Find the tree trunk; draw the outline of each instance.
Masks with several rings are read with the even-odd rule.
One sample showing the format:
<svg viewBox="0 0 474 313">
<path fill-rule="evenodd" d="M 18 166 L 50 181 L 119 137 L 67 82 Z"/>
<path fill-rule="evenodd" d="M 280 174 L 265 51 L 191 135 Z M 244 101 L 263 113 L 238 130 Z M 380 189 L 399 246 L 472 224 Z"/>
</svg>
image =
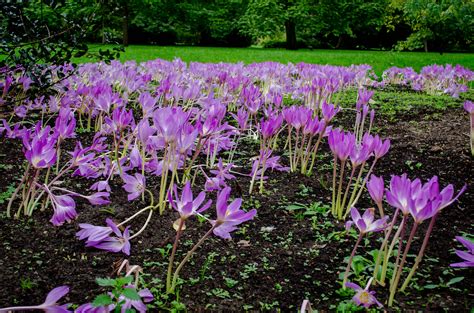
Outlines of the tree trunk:
<svg viewBox="0 0 474 313">
<path fill-rule="evenodd" d="M 128 46 L 129 41 L 128 34 L 128 23 L 129 15 L 128 6 L 126 2 L 125 2 L 123 7 L 124 11 L 123 19 L 122 23 L 123 33 L 123 44 L 124 46 Z"/>
<path fill-rule="evenodd" d="M 341 46 L 343 42 L 343 36 L 341 35 L 339 35 L 337 43 L 335 47 L 335 49 L 339 49 Z"/>
<path fill-rule="evenodd" d="M 427 52 L 428 52 L 428 40 L 424 39 L 426 40 L 423 40 L 424 47 L 424 51 Z"/>
<path fill-rule="evenodd" d="M 105 25 L 104 18 L 102 15 L 102 44 L 105 44 Z"/>
<path fill-rule="evenodd" d="M 296 50 L 297 48 L 296 30 L 296 26 L 294 22 L 289 20 L 288 19 L 285 23 L 286 37 L 286 48 L 289 50 Z"/>
</svg>

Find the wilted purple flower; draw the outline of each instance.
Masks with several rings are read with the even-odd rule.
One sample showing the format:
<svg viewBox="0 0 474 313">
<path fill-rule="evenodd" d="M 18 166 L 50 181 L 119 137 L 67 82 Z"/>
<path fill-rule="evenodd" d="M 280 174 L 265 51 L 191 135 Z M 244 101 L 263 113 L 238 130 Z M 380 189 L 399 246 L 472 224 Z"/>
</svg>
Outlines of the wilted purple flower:
<svg viewBox="0 0 474 313">
<path fill-rule="evenodd" d="M 384 194 L 384 181 L 382 177 L 378 177 L 372 174 L 370 179 L 367 183 L 367 188 L 371 197 L 374 201 L 376 204 L 381 205 L 383 200 Z"/>
<path fill-rule="evenodd" d="M 28 110 L 26 106 L 24 105 L 19 105 L 14 107 L 14 111 L 17 116 L 21 118 L 25 118 L 28 112 Z"/>
<path fill-rule="evenodd" d="M 125 183 L 126 184 L 122 187 L 129 193 L 128 197 L 128 201 L 131 201 L 135 199 L 145 192 L 145 177 L 137 172 L 134 176 L 132 176 L 124 173 L 122 176 L 122 179 Z"/>
<path fill-rule="evenodd" d="M 77 236 L 81 239 L 88 238 L 86 245 L 88 247 L 93 247 L 104 250 L 112 252 L 117 252 L 121 251 L 127 255 L 130 255 L 129 227 L 125 228 L 124 232 L 122 233 L 111 219 L 106 219 L 106 223 L 109 227 L 100 227 L 94 226 L 87 224 L 82 224 L 78 225 L 85 231 L 78 231 Z M 116 236 L 112 237 L 109 235 L 113 232 Z M 108 232 L 107 236 L 105 234 Z"/>
<path fill-rule="evenodd" d="M 382 230 L 386 228 L 387 224 L 386 224 L 388 217 L 387 215 L 382 218 L 374 221 L 374 209 L 372 208 L 367 209 L 362 216 L 357 209 L 353 207 L 350 211 L 353 223 L 355 224 L 361 234 L 372 232 L 377 232 Z"/>
<path fill-rule="evenodd" d="M 216 190 L 220 190 L 223 188 L 227 187 L 226 182 L 221 179 L 217 177 L 208 177 L 206 178 L 205 187 L 205 191 L 209 192 L 212 191 Z"/>
<path fill-rule="evenodd" d="M 212 200 L 208 200 L 203 206 L 201 206 L 206 197 L 206 193 L 204 191 L 200 192 L 198 196 L 194 199 L 192 191 L 190 182 L 188 181 L 185 185 L 181 194 L 181 198 L 178 198 L 178 193 L 176 184 L 173 189 L 174 196 L 174 200 L 172 192 L 168 193 L 168 197 L 171 204 L 174 209 L 179 212 L 182 219 L 186 219 L 195 214 L 200 213 L 206 210 L 211 206 Z"/>
<path fill-rule="evenodd" d="M 384 306 L 375 298 L 375 292 L 373 291 L 369 291 L 369 288 L 371 284 L 372 279 L 370 279 L 367 285 L 364 289 L 360 287 L 360 286 L 356 284 L 351 282 L 348 282 L 344 285 L 354 290 L 356 293 L 352 299 L 353 302 L 358 306 L 363 306 L 366 308 L 368 308 L 373 305 L 378 305 L 376 306 L 380 307 Z"/>
<path fill-rule="evenodd" d="M 248 212 L 241 210 L 240 209 L 242 203 L 242 199 L 238 198 L 233 201 L 229 204 L 227 203 L 230 196 L 231 188 L 226 186 L 218 195 L 216 205 L 217 219 L 211 221 L 212 225 L 215 227 L 213 231 L 215 235 L 224 239 L 231 239 L 230 233 L 238 228 L 236 226 L 244 222 L 252 219 L 256 214 L 255 208 Z"/>
<path fill-rule="evenodd" d="M 81 223 L 79 226 L 82 229 L 76 233 L 76 236 L 81 240 L 87 239 L 86 242 L 88 244 L 93 243 L 97 243 L 103 240 L 109 236 L 112 232 L 112 228 L 107 226 L 96 226 L 94 225 Z"/>
<path fill-rule="evenodd" d="M 105 191 L 110 193 L 111 191 L 110 185 L 109 184 L 107 180 L 103 181 L 98 181 L 92 185 L 91 186 L 89 189 L 92 190 L 102 191 L 106 190 Z"/>
<path fill-rule="evenodd" d="M 97 192 L 88 196 L 80 195 L 82 197 L 88 200 L 91 204 L 96 205 L 102 205 L 110 203 L 111 202 L 107 198 L 111 195 L 107 192 Z"/>
<path fill-rule="evenodd" d="M 69 222 L 77 217 L 77 213 L 75 209 L 76 208 L 76 204 L 73 198 L 67 195 L 53 196 L 55 195 L 50 194 L 50 198 L 53 206 L 54 212 L 53 217 L 49 220 L 54 226 L 58 226 L 62 225 L 65 221 Z"/>
<path fill-rule="evenodd" d="M 34 306 L 24 306 L 4 308 L 0 308 L 0 312 L 22 311 L 35 310 L 41 310 L 46 313 L 72 313 L 68 308 L 70 304 L 58 305 L 57 302 L 69 292 L 69 286 L 60 286 L 62 287 L 57 287 L 50 291 L 47 296 L 44 303 L 40 305 Z"/>
<path fill-rule="evenodd" d="M 58 305 L 57 302 L 69 292 L 69 287 L 67 286 L 60 286 L 62 287 L 57 287 L 52 290 L 48 293 L 47 297 L 44 303 L 38 307 L 45 311 L 47 313 L 60 313 L 73 312 L 67 309 L 69 305 L 70 304 Z"/>
<path fill-rule="evenodd" d="M 456 254 L 462 259 L 465 261 L 463 262 L 462 262 L 450 264 L 451 267 L 474 267 L 474 242 L 466 238 L 460 236 L 456 236 L 456 238 L 467 250 L 468 251 L 456 250 L 455 249 Z"/>
<path fill-rule="evenodd" d="M 92 151 L 91 150 L 90 148 L 83 148 L 82 144 L 79 142 L 77 142 L 74 151 L 70 154 L 72 154 L 71 162 L 73 166 L 79 166 L 84 165 L 88 163 L 94 159 L 95 155 L 94 153 L 88 153 Z"/>
</svg>

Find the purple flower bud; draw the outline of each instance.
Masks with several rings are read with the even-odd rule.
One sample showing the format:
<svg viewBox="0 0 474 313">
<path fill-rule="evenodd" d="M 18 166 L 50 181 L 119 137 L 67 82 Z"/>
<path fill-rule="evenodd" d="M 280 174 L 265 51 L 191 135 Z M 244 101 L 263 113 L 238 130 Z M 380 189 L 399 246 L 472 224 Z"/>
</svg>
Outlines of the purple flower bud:
<svg viewBox="0 0 474 313">
<path fill-rule="evenodd" d="M 384 181 L 382 177 L 378 177 L 372 174 L 370 179 L 367 183 L 367 188 L 371 197 L 374 201 L 376 203 L 380 205 L 381 205 L 383 200 L 384 194 Z"/>
</svg>

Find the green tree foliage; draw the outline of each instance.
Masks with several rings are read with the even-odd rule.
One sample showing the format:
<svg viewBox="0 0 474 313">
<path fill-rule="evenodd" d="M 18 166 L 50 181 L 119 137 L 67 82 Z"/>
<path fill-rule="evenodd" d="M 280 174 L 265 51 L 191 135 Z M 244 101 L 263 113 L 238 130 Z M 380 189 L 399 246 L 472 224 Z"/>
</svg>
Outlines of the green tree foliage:
<svg viewBox="0 0 474 313">
<path fill-rule="evenodd" d="M 245 46 L 250 43 L 246 38 L 239 35 L 238 20 L 247 6 L 247 0 L 218 0 L 210 1 L 186 0 L 177 2 L 173 0 L 139 0 L 140 4 L 134 7 L 134 16 L 132 20 L 132 26 L 139 30 L 142 30 L 142 35 L 146 36 L 149 42 L 164 44 L 182 43 L 185 44 L 212 44 L 235 45 Z"/>
<path fill-rule="evenodd" d="M 473 48 L 474 0 L 179 0 L 41 0 L 19 1 L 24 7 L 23 14 L 34 20 L 40 20 L 51 29 L 68 29 L 73 25 L 86 25 L 83 38 L 90 42 L 103 42 L 142 43 L 166 45 L 179 44 L 203 45 L 247 46 L 253 43 L 266 47 L 286 47 L 293 50 L 298 47 L 331 48 L 351 48 L 418 49 L 443 50 L 454 49 L 469 50 Z M 64 16 L 75 23 L 64 22 Z M 12 19 L 0 20 L 4 24 Z"/>
<path fill-rule="evenodd" d="M 396 2 L 392 5 L 400 7 L 403 12 L 404 19 L 411 28 L 412 32 L 405 41 L 400 42 L 397 47 L 402 50 L 406 49 L 410 50 L 423 48 L 428 51 L 430 45 L 441 51 L 454 48 L 467 49 L 473 45 L 474 27 L 474 2 L 471 0 L 407 0 Z"/>
<path fill-rule="evenodd" d="M 340 47 L 345 39 L 361 37 L 378 33 L 384 25 L 384 17 L 389 0 L 374 0 L 370 1 L 358 0 L 251 0 L 245 12 L 240 21 L 242 33 L 252 37 L 254 41 L 265 41 L 269 38 L 283 37 L 286 32 L 286 39 L 289 40 L 289 28 L 294 27 L 298 40 L 306 45 L 315 46 L 321 46 Z"/>
<path fill-rule="evenodd" d="M 84 1 L 85 5 L 81 6 L 74 0 L 60 1 L 49 1 L 33 0 L 31 1 L 11 1 L 4 3 L 0 6 L 0 34 L 0 81 L 10 80 L 14 77 L 21 77 L 30 81 L 28 90 L 20 100 L 47 94 L 54 91 L 52 87 L 58 82 L 74 72 L 75 65 L 66 67 L 62 70 L 53 72 L 51 65 L 63 65 L 70 62 L 73 57 L 79 57 L 88 53 L 87 38 L 88 34 L 93 33 L 96 27 L 97 13 L 99 7 L 95 1 Z M 114 51 L 108 50 L 101 50 L 98 57 L 107 60 L 118 56 L 118 48 Z M 11 85 L 10 90 L 21 90 L 21 86 Z M 3 104 L 10 104 L 9 99 L 3 99 Z M 8 94 L 15 94 L 15 91 Z"/>
</svg>

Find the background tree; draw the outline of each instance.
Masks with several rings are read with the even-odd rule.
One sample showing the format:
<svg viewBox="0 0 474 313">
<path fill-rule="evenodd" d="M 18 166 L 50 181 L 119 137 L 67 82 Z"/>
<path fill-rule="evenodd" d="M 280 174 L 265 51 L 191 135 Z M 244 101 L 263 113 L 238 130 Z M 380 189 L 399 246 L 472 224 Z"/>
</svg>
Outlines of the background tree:
<svg viewBox="0 0 474 313">
<path fill-rule="evenodd" d="M 252 37 L 254 41 L 280 36 L 285 32 L 286 49 L 297 49 L 297 30 L 300 21 L 305 19 L 307 11 L 307 0 L 251 0 L 248 5 L 246 11 L 240 20 L 241 32 Z"/>
<path fill-rule="evenodd" d="M 402 50 L 406 49 L 411 50 L 422 48 L 427 52 L 430 45 L 436 50 L 443 51 L 447 49 L 468 49 L 473 46 L 474 26 L 474 2 L 470 0 L 444 0 L 440 1 L 430 0 L 410 0 L 400 1 L 395 1 L 393 5 L 401 8 L 407 23 L 411 28 L 412 32 L 405 41 L 399 42 L 398 48 Z"/>
</svg>

